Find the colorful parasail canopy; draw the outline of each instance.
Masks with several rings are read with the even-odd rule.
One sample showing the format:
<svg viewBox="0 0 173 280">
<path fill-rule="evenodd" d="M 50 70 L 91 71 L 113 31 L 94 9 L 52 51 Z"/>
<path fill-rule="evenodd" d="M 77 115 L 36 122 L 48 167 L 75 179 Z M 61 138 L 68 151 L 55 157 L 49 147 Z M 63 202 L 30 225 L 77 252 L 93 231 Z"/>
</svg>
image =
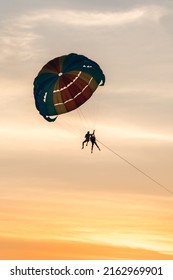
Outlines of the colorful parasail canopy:
<svg viewBox="0 0 173 280">
<path fill-rule="evenodd" d="M 93 92 L 97 89 L 98 85 L 102 86 L 105 82 L 105 77 L 101 69 L 97 63 L 93 61 L 82 55 L 71 53 L 71 54 L 58 57 L 48 62 L 41 70 L 38 74 L 34 81 L 34 95 L 36 107 L 42 116 L 48 121 L 55 121 L 57 115 L 65 113 L 74 110 L 80 106 L 84 103 L 92 96 Z"/>
</svg>

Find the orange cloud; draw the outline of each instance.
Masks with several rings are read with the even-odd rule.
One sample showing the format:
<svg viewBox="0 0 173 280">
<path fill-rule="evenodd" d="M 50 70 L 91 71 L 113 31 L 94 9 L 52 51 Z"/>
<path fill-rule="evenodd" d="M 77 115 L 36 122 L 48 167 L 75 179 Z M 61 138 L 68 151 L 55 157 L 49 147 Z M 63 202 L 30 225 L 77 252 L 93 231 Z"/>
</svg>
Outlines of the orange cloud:
<svg viewBox="0 0 173 280">
<path fill-rule="evenodd" d="M 173 256 L 166 254 L 161 254 L 157 252 L 149 250 L 129 248 L 130 247 L 123 247 L 103 245 L 96 244 L 92 243 L 65 241 L 54 241 L 44 240 L 40 241 L 36 240 L 20 239 L 10 238 L 12 239 L 5 238 L 0 239 L 0 245 L 1 249 L 0 254 L 0 259 L 3 260 L 41 260 L 70 260 L 68 259 L 77 260 L 98 260 L 96 259 L 105 260 L 117 259 L 136 260 L 169 260 L 173 259 Z"/>
</svg>

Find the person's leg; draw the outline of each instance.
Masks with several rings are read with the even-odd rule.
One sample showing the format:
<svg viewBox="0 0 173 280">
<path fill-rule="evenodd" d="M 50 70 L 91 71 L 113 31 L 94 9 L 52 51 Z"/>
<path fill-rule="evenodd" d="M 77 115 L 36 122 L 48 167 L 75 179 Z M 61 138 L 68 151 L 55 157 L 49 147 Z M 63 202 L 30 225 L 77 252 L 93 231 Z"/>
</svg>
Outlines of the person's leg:
<svg viewBox="0 0 173 280">
<path fill-rule="evenodd" d="M 99 150 L 100 150 L 100 149 L 97 143 L 95 141 L 95 144 Z"/>
<path fill-rule="evenodd" d="M 84 148 L 84 144 L 86 141 L 85 139 L 82 143 L 82 150 Z"/>
<path fill-rule="evenodd" d="M 91 152 L 92 153 L 93 153 L 93 149 L 94 143 L 92 141 Z"/>
</svg>

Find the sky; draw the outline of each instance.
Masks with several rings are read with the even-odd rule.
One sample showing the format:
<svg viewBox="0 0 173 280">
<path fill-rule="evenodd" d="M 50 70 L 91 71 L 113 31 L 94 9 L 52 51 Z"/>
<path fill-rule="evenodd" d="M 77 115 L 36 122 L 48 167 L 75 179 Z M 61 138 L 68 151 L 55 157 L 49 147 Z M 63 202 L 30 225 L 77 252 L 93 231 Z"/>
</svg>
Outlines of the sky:
<svg viewBox="0 0 173 280">
<path fill-rule="evenodd" d="M 173 60 L 173 1 L 135 0 L 107 1 L 95 0 L 89 1 L 51 0 L 9 1 L 1 1 L 0 18 L 0 52 L 0 89 L 1 99 L 0 122 L 0 182 L 0 259 L 173 259 L 173 197 L 171 193 L 173 189 L 172 169 L 173 163 L 173 116 L 172 109 L 173 103 L 172 84 Z M 59 116 L 53 124 L 45 121 L 36 109 L 33 96 L 33 81 L 44 64 L 56 57 L 73 52 L 85 55 L 99 64 L 107 78 L 104 87 L 99 87 L 90 100 L 78 110 Z M 91 155 L 90 144 L 81 151 L 81 145 L 86 131 L 95 129 L 100 151 L 96 147 Z M 124 159 L 158 182 L 158 185 L 122 159 Z"/>
</svg>

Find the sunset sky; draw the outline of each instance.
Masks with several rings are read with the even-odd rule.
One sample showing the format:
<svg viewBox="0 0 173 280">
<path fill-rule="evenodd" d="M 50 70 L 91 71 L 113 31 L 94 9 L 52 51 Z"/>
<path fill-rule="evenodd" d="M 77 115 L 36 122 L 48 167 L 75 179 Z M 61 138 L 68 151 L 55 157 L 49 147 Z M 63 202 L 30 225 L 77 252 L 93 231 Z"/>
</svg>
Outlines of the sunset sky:
<svg viewBox="0 0 173 280">
<path fill-rule="evenodd" d="M 10 1 L 1 1 L 0 34 L 0 66 L 1 70 L 0 81 L 1 102 L 0 121 L 0 259 L 173 259 L 173 193 L 173 121 L 173 83 L 172 79 L 173 67 L 173 1 L 149 0 L 94 0 L 90 1 L 72 0 L 50 0 Z M 33 81 L 44 64 L 55 57 L 68 54 L 72 52 L 85 55 L 99 64 L 106 77 L 105 87 L 99 87 L 91 99 L 79 110 L 59 116 L 55 122 L 47 123 L 36 110 L 33 95 Z M 101 151 L 95 149 L 91 155 L 90 145 L 81 151 L 81 145 L 86 131 L 95 129 Z M 169 192 L 142 174 L 118 157 L 115 153 L 121 156 L 165 187 Z"/>
</svg>

